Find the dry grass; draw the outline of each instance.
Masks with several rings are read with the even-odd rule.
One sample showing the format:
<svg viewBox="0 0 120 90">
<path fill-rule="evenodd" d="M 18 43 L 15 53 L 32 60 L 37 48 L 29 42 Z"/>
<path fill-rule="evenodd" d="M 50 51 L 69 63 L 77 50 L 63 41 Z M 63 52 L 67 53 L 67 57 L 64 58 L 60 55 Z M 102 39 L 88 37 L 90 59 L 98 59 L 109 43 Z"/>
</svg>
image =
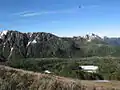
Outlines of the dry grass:
<svg viewBox="0 0 120 90">
<path fill-rule="evenodd" d="M 110 86 L 108 87 L 101 85 L 97 84 L 95 85 L 92 81 L 88 81 L 84 82 L 86 81 L 75 80 L 67 78 L 51 75 L 49 75 L 38 73 L 27 71 L 22 70 L 18 69 L 10 68 L 11 67 L 0 66 L 0 90 L 120 90 L 118 87 L 118 89 L 114 89 L 111 87 Z M 82 82 L 82 86 L 81 84 Z"/>
<path fill-rule="evenodd" d="M 120 81 L 113 81 L 107 82 L 103 82 L 89 81 L 86 80 L 82 81 L 84 80 L 80 81 L 83 82 L 80 84 L 85 85 L 87 85 L 89 88 L 91 86 L 98 87 L 111 88 L 115 88 L 112 90 L 116 89 L 114 90 L 120 90 Z"/>
</svg>

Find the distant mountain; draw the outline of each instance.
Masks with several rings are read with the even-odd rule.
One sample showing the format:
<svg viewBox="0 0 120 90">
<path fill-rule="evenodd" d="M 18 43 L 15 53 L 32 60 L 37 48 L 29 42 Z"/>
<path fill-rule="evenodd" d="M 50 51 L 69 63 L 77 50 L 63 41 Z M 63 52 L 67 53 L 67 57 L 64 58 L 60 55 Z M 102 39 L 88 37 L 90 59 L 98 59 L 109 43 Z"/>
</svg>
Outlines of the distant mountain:
<svg viewBox="0 0 120 90">
<path fill-rule="evenodd" d="M 116 46 L 120 45 L 120 38 L 114 37 L 115 38 L 110 38 L 106 36 L 103 38 L 102 38 L 99 36 L 92 33 L 91 35 L 86 35 L 85 38 L 89 41 L 87 42 L 91 42 L 92 40 L 92 42 L 96 40 L 97 42 L 101 42 L 105 43 L 109 45 L 115 45 Z"/>
<path fill-rule="evenodd" d="M 84 57 L 97 55 L 101 55 L 100 52 L 102 53 L 102 52 L 107 53 L 103 55 L 108 55 L 114 52 L 116 52 L 111 45 L 120 45 L 120 39 L 116 38 L 102 38 L 97 35 L 93 34 L 91 35 L 87 35 L 83 37 L 79 36 L 79 37 L 68 38 L 64 37 L 59 37 L 55 35 L 48 33 L 43 32 L 25 33 L 20 32 L 16 31 L 6 31 L 8 30 L 0 32 L 0 59 L 1 61 L 5 61 L 11 59 L 29 58 L 36 58 L 53 57 L 64 57 L 68 58 L 75 57 Z M 102 48 L 107 48 L 107 51 L 100 51 L 101 49 Z"/>
<path fill-rule="evenodd" d="M 116 46 L 120 45 L 120 38 L 112 38 L 104 37 L 104 41 L 111 45 L 116 45 Z"/>
</svg>

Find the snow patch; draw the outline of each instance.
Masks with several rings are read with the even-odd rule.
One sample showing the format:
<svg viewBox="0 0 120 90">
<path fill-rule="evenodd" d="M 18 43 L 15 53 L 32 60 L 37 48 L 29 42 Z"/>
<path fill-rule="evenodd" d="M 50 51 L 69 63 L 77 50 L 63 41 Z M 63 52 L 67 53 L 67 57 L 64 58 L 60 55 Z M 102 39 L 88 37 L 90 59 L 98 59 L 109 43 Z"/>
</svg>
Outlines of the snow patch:
<svg viewBox="0 0 120 90">
<path fill-rule="evenodd" d="M 4 32 L 3 30 L 0 34 L 1 36 L 6 35 L 7 35 L 7 31 L 8 32 L 6 29 Z"/>
<path fill-rule="evenodd" d="M 34 39 L 32 42 L 34 44 L 38 42 Z"/>
<path fill-rule="evenodd" d="M 34 33 L 30 33 L 30 37 L 32 37 L 32 34 Z"/>
<path fill-rule="evenodd" d="M 91 39 L 86 40 L 89 42 L 91 42 Z"/>
<path fill-rule="evenodd" d="M 14 48 L 12 46 L 11 51 L 12 52 Z"/>
<path fill-rule="evenodd" d="M 31 41 L 29 41 L 27 45 L 27 48 L 31 43 Z"/>
<path fill-rule="evenodd" d="M 87 72 L 93 73 L 94 72 L 95 74 L 98 68 L 98 66 L 80 66 L 81 68 L 82 69 Z"/>
<path fill-rule="evenodd" d="M 83 69 L 88 70 L 97 70 L 98 68 L 98 66 L 79 66 Z"/>
<path fill-rule="evenodd" d="M 9 31 L 6 30 L 2 32 L 4 33 L 2 34 L 7 35 L 7 32 Z"/>
<path fill-rule="evenodd" d="M 27 45 L 27 48 L 31 43 L 34 44 L 38 42 L 34 39 L 33 41 L 29 41 Z"/>
<path fill-rule="evenodd" d="M 9 31 L 5 30 L 1 32 L 0 33 L 0 38 L 4 37 L 3 36 L 3 35 L 7 35 L 7 32 Z"/>
<path fill-rule="evenodd" d="M 12 46 L 10 53 L 8 57 L 8 60 L 12 55 L 12 53 L 14 48 Z"/>
<path fill-rule="evenodd" d="M 5 48 L 5 44 L 7 43 L 2 44 L 4 45 Z"/>
<path fill-rule="evenodd" d="M 48 70 L 43 71 L 48 74 L 52 73 Z"/>
</svg>

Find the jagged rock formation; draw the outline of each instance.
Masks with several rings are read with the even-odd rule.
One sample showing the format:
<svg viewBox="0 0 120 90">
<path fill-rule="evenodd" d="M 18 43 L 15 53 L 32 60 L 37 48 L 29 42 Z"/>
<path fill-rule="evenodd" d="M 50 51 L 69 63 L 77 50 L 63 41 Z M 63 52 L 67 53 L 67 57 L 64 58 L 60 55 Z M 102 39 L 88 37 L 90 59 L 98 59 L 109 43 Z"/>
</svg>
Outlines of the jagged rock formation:
<svg viewBox="0 0 120 90">
<path fill-rule="evenodd" d="M 88 49 L 88 45 L 91 45 L 91 43 L 97 44 L 99 47 L 103 45 L 101 44 L 106 44 L 106 38 L 105 40 L 98 36 L 94 34 L 90 35 L 86 35 L 85 37 L 78 36 L 80 37 L 67 38 L 63 37 L 62 38 L 49 33 L 42 32 L 30 33 L 23 33 L 16 31 L 6 31 L 8 30 L 0 32 L 0 60 L 3 61 L 5 61 L 11 59 L 29 58 L 36 58 L 53 57 L 80 57 L 89 56 L 85 53 L 89 51 L 85 51 Z M 87 48 L 85 47 L 86 45 L 87 47 Z M 4 56 L 4 60 L 3 59 Z"/>
<path fill-rule="evenodd" d="M 74 55 L 76 51 L 81 52 L 79 45 L 80 45 L 80 42 L 83 42 L 82 38 L 61 38 L 52 34 L 48 33 L 41 32 L 33 33 L 23 33 L 16 31 L 4 31 L 0 33 L 0 55 L 5 57 L 5 59 L 9 59 L 26 58 L 32 58 L 49 57 L 70 57 L 74 56 Z M 80 54 L 79 56 L 81 56 Z"/>
</svg>

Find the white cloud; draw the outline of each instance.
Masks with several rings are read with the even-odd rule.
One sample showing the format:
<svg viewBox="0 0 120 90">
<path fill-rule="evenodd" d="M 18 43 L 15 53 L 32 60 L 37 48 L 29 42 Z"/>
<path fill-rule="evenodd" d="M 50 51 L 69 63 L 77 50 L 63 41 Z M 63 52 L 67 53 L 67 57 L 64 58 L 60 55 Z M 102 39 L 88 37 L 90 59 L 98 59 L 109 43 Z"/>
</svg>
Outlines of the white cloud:
<svg viewBox="0 0 120 90">
<path fill-rule="evenodd" d="M 27 11 L 22 11 L 24 12 L 20 12 L 12 14 L 13 15 L 24 17 L 33 16 L 40 15 L 40 13 Z"/>
<path fill-rule="evenodd" d="M 28 11 L 24 11 L 12 14 L 15 15 L 23 17 L 37 16 L 41 15 L 54 14 L 68 13 L 72 13 L 77 12 L 81 9 L 95 8 L 99 7 L 101 5 L 92 4 L 94 5 L 90 4 L 92 5 L 83 5 L 85 4 L 81 5 L 83 4 L 80 5 L 72 8 L 60 10 L 48 11 L 39 11 L 41 12 L 37 11 L 38 12 L 32 11 L 34 12 Z M 79 8 L 80 7 L 82 8 Z"/>
<path fill-rule="evenodd" d="M 35 16 L 47 14 L 54 14 L 59 12 L 51 11 L 46 11 L 44 12 L 26 12 L 19 15 L 23 17 Z"/>
<path fill-rule="evenodd" d="M 53 11 L 48 11 L 34 12 L 26 11 L 15 13 L 12 15 L 16 15 L 24 17 L 35 16 L 41 15 L 54 14 L 67 13 L 73 13 L 77 11 L 77 8 L 72 8 L 70 9 L 59 10 Z"/>
<path fill-rule="evenodd" d="M 25 11 L 21 12 L 14 13 L 11 15 L 19 15 L 23 14 L 27 12 L 30 12 L 28 11 Z"/>
<path fill-rule="evenodd" d="M 32 12 L 28 12 L 26 13 L 20 14 L 20 16 L 27 17 L 31 16 L 35 16 L 40 15 L 40 13 Z"/>
</svg>

